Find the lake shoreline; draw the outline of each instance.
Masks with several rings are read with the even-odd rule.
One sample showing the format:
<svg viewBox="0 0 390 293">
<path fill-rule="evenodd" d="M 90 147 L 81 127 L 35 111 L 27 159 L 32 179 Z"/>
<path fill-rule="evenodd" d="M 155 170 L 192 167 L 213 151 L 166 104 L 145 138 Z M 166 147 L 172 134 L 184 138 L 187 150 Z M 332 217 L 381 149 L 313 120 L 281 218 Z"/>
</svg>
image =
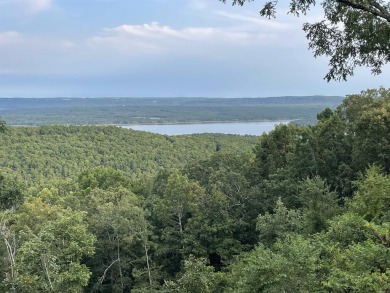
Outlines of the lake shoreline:
<svg viewBox="0 0 390 293">
<path fill-rule="evenodd" d="M 204 121 L 184 122 L 180 122 L 158 123 L 141 123 L 119 124 L 98 124 L 95 126 L 116 126 L 120 127 L 127 126 L 139 126 L 143 125 L 147 126 L 170 125 L 180 125 L 209 124 L 224 124 L 245 123 L 253 123 L 272 122 L 289 123 L 299 119 L 287 119 L 285 120 L 241 120 L 219 121 Z"/>
<path fill-rule="evenodd" d="M 120 124 L 116 123 L 102 124 L 50 124 L 34 125 L 12 124 L 6 124 L 7 127 L 30 127 L 53 126 L 103 126 L 101 127 L 108 126 L 115 126 L 119 127 L 130 126 L 141 126 L 146 125 L 144 126 L 173 125 L 182 125 L 205 124 L 217 124 L 221 123 L 225 124 L 242 123 L 250 123 L 273 122 L 278 122 L 283 123 L 287 122 L 287 124 L 294 121 L 301 120 L 299 119 L 288 119 L 284 120 L 236 120 L 214 121 L 200 121 L 180 122 L 158 123 L 132 123 L 124 124 L 120 123 Z"/>
<path fill-rule="evenodd" d="M 143 131 L 165 135 L 186 135 L 211 133 L 216 134 L 252 135 L 256 135 L 258 136 L 265 132 L 267 133 L 273 130 L 277 125 L 281 124 L 288 125 L 292 120 L 280 120 L 278 121 L 245 122 L 232 122 L 228 123 L 224 122 L 202 123 L 192 123 L 170 124 L 138 124 L 117 126 L 126 129 L 131 129 L 137 131 Z"/>
</svg>

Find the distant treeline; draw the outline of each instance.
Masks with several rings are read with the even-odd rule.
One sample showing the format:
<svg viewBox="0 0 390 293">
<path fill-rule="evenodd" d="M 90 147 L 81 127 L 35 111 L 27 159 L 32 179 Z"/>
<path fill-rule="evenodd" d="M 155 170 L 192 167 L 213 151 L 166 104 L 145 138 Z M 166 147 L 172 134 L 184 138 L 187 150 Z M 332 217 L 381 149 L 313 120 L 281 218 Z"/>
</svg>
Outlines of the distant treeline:
<svg viewBox="0 0 390 293">
<path fill-rule="evenodd" d="M 343 97 L 309 96 L 306 97 L 243 98 L 237 99 L 207 98 L 69 98 L 49 98 L 42 99 L 32 98 L 28 99 L 22 98 L 0 98 L 0 116 L 11 125 L 38 125 L 61 124 L 81 125 L 112 124 L 147 124 L 191 122 L 226 121 L 302 120 L 302 122 L 307 124 L 314 121 L 317 113 L 328 107 L 333 109 L 341 103 Z"/>
</svg>

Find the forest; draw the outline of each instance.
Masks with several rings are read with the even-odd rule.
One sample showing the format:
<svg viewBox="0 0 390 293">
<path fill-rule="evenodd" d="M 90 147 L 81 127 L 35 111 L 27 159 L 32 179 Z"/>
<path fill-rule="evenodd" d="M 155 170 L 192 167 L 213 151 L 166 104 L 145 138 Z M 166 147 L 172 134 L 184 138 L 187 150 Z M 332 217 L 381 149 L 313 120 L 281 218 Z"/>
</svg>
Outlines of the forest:
<svg viewBox="0 0 390 293">
<path fill-rule="evenodd" d="M 14 127 L 2 125 L 0 137 L 0 292 L 206 292 L 390 292 L 390 88 L 368 89 L 356 95 L 348 95 L 336 109 L 327 108 L 317 114 L 317 123 L 308 126 L 279 125 L 272 132 L 258 136 L 214 135 L 165 136 L 108 126 L 60 126 Z"/>
</svg>

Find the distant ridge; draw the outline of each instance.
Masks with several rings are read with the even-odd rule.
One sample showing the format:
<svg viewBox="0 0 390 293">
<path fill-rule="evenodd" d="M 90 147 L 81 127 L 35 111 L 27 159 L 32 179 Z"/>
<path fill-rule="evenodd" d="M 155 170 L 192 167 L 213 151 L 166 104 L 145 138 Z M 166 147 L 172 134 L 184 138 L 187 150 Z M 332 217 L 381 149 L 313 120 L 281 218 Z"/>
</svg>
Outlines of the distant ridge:
<svg viewBox="0 0 390 293">
<path fill-rule="evenodd" d="M 255 121 L 301 120 L 311 124 L 315 119 L 317 113 L 328 107 L 335 108 L 342 102 L 343 96 L 317 96 L 292 96 L 249 98 L 215 98 L 183 97 L 161 98 L 156 97 L 140 98 L 118 98 L 114 97 L 92 98 L 72 98 L 68 97 L 52 98 L 0 98 L 0 116 L 11 125 L 38 125 L 61 124 L 84 125 L 113 124 L 142 124 L 198 122 Z"/>
<path fill-rule="evenodd" d="M 291 96 L 269 97 L 259 97 L 251 98 L 247 97 L 241 98 L 213 98 L 191 97 L 175 97 L 161 98 L 157 97 L 137 98 L 120 98 L 112 97 L 90 98 L 77 98 L 67 97 L 45 98 L 0 98 L 0 109 L 14 109 L 37 108 L 90 107 L 95 107 L 132 106 L 146 106 L 169 105 L 210 105 L 214 104 L 221 105 L 250 105 L 283 104 L 312 104 L 333 102 L 337 104 L 341 103 L 344 97 L 340 96 L 324 96 L 319 95 L 315 96 Z"/>
</svg>

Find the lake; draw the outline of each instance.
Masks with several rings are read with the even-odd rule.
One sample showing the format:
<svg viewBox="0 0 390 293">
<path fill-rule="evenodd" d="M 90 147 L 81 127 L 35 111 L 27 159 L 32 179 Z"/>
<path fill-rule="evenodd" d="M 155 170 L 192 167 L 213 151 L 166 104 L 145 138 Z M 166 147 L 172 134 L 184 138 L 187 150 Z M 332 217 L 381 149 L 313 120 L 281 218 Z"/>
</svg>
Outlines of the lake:
<svg viewBox="0 0 390 293">
<path fill-rule="evenodd" d="M 246 122 L 224 123 L 211 123 L 189 124 L 176 124 L 146 125 L 127 125 L 122 127 L 130 129 L 150 132 L 159 134 L 170 135 L 184 135 L 188 134 L 211 133 L 236 134 L 241 135 L 254 135 L 258 136 L 265 132 L 267 133 L 275 128 L 276 125 L 281 124 L 288 124 L 290 121 L 268 121 L 266 122 Z"/>
</svg>

